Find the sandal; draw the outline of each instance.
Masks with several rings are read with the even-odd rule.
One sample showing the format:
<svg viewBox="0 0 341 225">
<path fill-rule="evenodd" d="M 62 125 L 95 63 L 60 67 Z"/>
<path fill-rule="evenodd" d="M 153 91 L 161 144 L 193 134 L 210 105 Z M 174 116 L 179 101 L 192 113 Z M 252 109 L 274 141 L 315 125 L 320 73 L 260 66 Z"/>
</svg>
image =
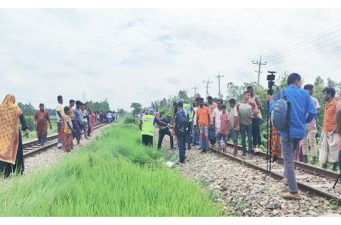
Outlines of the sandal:
<svg viewBox="0 0 341 225">
<path fill-rule="evenodd" d="M 285 193 L 281 195 L 283 198 L 293 200 L 302 200 L 302 196 L 298 193 L 293 193 L 287 192 L 289 193 Z"/>
</svg>

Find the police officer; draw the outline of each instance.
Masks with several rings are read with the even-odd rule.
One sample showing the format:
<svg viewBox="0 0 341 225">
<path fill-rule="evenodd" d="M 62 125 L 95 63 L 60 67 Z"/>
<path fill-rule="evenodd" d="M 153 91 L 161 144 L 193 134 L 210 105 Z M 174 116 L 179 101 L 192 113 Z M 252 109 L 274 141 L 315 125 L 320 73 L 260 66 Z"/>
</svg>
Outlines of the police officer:
<svg viewBox="0 0 341 225">
<path fill-rule="evenodd" d="M 142 143 L 147 146 L 153 146 L 153 141 L 154 131 L 155 129 L 154 124 L 156 123 L 163 126 L 167 126 L 168 124 L 161 121 L 157 118 L 154 116 L 155 112 L 154 109 L 150 108 L 146 114 L 147 115 L 142 116 L 142 118 L 139 126 L 142 134 Z"/>
<path fill-rule="evenodd" d="M 193 119 L 193 107 L 188 103 L 183 101 L 185 100 L 181 99 L 178 101 L 183 103 L 183 108 L 186 112 L 188 116 L 188 128 L 186 137 L 187 147 L 189 149 L 191 149 L 191 141 L 192 135 Z"/>
<path fill-rule="evenodd" d="M 174 124 L 175 134 L 177 138 L 177 141 L 179 149 L 179 162 L 184 164 L 185 160 L 186 140 L 186 139 L 188 127 L 188 117 L 187 113 L 183 108 L 183 102 L 181 101 L 179 101 L 177 105 L 178 110 L 177 111 L 175 116 L 175 120 Z"/>
</svg>

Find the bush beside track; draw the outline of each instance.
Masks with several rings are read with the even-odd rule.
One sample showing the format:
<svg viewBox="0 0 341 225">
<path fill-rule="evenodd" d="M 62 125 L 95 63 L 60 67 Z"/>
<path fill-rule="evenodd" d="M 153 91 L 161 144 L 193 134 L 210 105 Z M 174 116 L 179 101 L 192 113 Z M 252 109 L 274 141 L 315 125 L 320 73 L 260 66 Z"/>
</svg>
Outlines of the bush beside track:
<svg viewBox="0 0 341 225">
<path fill-rule="evenodd" d="M 178 170 L 170 169 L 164 166 L 164 153 L 140 145 L 140 135 L 135 125 L 127 125 L 119 123 L 107 128 L 88 145 L 70 155 L 66 155 L 59 164 L 29 176 L 21 178 L 14 177 L 9 184 L 0 186 L 0 216 L 7 216 L 221 216 L 221 206 L 214 203 L 209 195 L 196 183 L 181 176 Z"/>
</svg>

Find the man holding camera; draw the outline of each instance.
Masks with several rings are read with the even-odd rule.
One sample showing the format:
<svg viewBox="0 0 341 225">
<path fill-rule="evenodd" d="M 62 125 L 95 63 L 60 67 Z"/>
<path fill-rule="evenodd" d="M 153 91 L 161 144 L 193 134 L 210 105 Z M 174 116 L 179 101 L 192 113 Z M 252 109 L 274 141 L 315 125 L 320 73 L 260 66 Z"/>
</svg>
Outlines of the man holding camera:
<svg viewBox="0 0 341 225">
<path fill-rule="evenodd" d="M 295 177 L 294 156 L 294 152 L 298 144 L 306 135 L 306 123 L 311 121 L 315 117 L 317 113 L 316 108 L 310 96 L 307 91 L 301 89 L 302 83 L 300 74 L 295 73 L 291 73 L 287 79 L 287 87 L 283 89 L 284 96 L 281 97 L 280 91 L 278 91 L 276 96 L 274 100 L 272 95 L 267 96 L 270 103 L 270 112 L 274 109 L 275 104 L 281 99 L 285 99 L 290 106 L 287 111 L 290 116 L 290 120 L 286 121 L 289 126 L 288 130 L 279 130 L 281 140 L 281 144 L 283 153 L 284 167 L 284 183 L 288 184 L 289 192 L 282 195 L 282 197 L 289 199 L 301 200 L 302 198 L 298 192 L 297 182 Z"/>
</svg>

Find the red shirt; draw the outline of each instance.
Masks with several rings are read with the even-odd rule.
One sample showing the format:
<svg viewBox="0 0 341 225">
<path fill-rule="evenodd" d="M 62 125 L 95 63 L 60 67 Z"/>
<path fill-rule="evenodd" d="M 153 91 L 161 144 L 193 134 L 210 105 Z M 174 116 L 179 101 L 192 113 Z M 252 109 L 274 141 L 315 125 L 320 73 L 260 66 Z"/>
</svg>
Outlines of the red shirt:
<svg viewBox="0 0 341 225">
<path fill-rule="evenodd" d="M 228 131 L 228 122 L 229 124 L 228 117 L 228 113 L 226 112 L 224 113 L 223 111 L 220 117 L 221 121 L 220 128 L 219 132 L 226 134 Z"/>
</svg>

